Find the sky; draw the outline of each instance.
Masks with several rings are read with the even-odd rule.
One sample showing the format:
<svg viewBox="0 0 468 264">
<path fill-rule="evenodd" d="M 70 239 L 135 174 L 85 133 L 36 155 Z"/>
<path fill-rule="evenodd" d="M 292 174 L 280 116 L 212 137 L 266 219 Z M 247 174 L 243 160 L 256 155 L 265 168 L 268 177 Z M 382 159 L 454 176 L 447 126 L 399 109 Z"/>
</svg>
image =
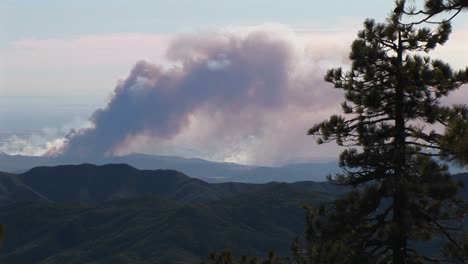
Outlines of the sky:
<svg viewBox="0 0 468 264">
<path fill-rule="evenodd" d="M 293 3 L 286 1 L 248 0 L 241 1 L 209 0 L 196 1 L 190 0 L 144 1 L 39 1 L 25 0 L 15 1 L 3 0 L 1 4 L 0 47 L 4 61 L 2 68 L 3 78 L 2 94 L 11 96 L 64 95 L 104 96 L 114 87 L 117 78 L 125 76 L 133 63 L 140 59 L 150 59 L 159 60 L 166 47 L 165 39 L 180 33 L 227 27 L 253 26 L 269 23 L 275 23 L 288 25 L 297 30 L 328 32 L 351 30 L 356 31 L 364 18 L 373 16 L 384 17 L 391 8 L 391 1 L 360 1 L 352 3 L 347 1 L 314 1 L 298 0 Z M 63 82 L 73 80 L 72 87 L 63 88 Z M 140 42 L 149 41 L 144 37 L 151 38 L 152 43 L 147 45 Z M 88 52 L 87 56 L 81 56 L 83 52 Z M 30 78 L 22 78 L 26 73 Z"/>
<path fill-rule="evenodd" d="M 2 0 L 0 4 L 0 151 L 12 154 L 39 155 L 74 135 L 77 146 L 87 145 L 102 146 L 98 149 L 78 149 L 82 152 L 92 151 L 107 155 L 121 155 L 134 152 L 185 156 L 250 164 L 273 165 L 336 157 L 340 150 L 335 145 L 317 146 L 312 138 L 305 135 L 308 128 L 338 110 L 342 95 L 323 82 L 323 75 L 328 68 L 346 65 L 349 46 L 364 19 L 370 17 L 382 21 L 393 7 L 392 0 L 330 1 L 204 0 L 102 1 Z M 454 31 L 448 44 L 433 54 L 450 62 L 455 68 L 464 67 L 468 59 L 465 45 L 468 41 L 468 16 L 464 15 L 454 20 Z M 167 79 L 175 92 L 169 95 L 163 92 L 149 93 L 147 87 L 154 88 Z M 468 101 L 467 93 L 459 90 L 449 102 L 462 103 Z M 91 128 L 95 131 L 82 136 L 83 132 Z M 211 85 L 222 88 L 210 90 Z M 178 66 L 179 72 L 170 71 Z"/>
</svg>

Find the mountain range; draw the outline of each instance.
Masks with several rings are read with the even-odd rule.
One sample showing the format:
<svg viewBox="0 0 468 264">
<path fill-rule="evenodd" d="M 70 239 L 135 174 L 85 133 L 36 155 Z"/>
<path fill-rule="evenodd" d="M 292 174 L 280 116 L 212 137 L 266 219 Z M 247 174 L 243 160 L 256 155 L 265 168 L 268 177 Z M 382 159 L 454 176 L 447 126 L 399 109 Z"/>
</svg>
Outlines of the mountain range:
<svg viewBox="0 0 468 264">
<path fill-rule="evenodd" d="M 197 263 L 213 251 L 230 249 L 239 254 L 264 254 L 272 249 L 282 254 L 288 254 L 291 241 L 304 231 L 304 210 L 300 207 L 305 204 L 320 204 L 342 194 L 345 190 L 326 182 L 269 183 L 265 184 L 225 183 L 208 183 L 173 170 L 140 170 L 126 164 L 114 164 L 102 165 L 82 164 L 50 167 L 37 167 L 20 174 L 0 173 L 0 222 L 6 226 L 6 241 L 0 255 L 0 263 L 193 263 Z"/>
<path fill-rule="evenodd" d="M 6 226 L 6 239 L 0 254 L 0 262 L 13 264 L 26 263 L 54 264 L 65 263 L 135 263 L 139 264 L 160 263 L 168 264 L 185 263 L 198 263 L 210 253 L 228 249 L 238 255 L 252 255 L 261 256 L 272 250 L 281 255 L 289 255 L 291 241 L 303 234 L 305 222 L 303 205 L 318 205 L 332 200 L 346 193 L 347 189 L 325 182 L 306 182 L 284 183 L 272 182 L 264 184 L 232 183 L 208 183 L 174 170 L 140 170 L 126 164 L 111 164 L 103 165 L 81 164 L 50 167 L 37 167 L 20 174 L 0 173 L 0 222 Z M 468 174 L 457 174 L 455 178 L 468 184 Z M 460 193 L 468 198 L 466 189 Z"/>
<path fill-rule="evenodd" d="M 216 162 L 195 158 L 186 158 L 174 156 L 164 156 L 141 154 L 131 154 L 123 156 L 97 157 L 78 157 L 60 156 L 54 157 L 32 156 L 11 155 L 0 153 L 0 171 L 15 173 L 19 173 L 24 172 L 34 167 L 43 166 L 53 166 L 65 164 L 74 164 L 91 163 L 100 165 L 125 163 L 139 169 L 169 169 L 176 170 L 210 183 L 227 182 L 262 183 L 267 183 L 272 181 L 285 182 L 310 181 L 325 181 L 327 175 L 336 173 L 340 171 L 337 162 L 332 160 L 326 160 L 322 162 L 315 162 L 291 164 L 283 166 L 274 167 L 262 166 L 251 166 L 225 162 Z"/>
</svg>

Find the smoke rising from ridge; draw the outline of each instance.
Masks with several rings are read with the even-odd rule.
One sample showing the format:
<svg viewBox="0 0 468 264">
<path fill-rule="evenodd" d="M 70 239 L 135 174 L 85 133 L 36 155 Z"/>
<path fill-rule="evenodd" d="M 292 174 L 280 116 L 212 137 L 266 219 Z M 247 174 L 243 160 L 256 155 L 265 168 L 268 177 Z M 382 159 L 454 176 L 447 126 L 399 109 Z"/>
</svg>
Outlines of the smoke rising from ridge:
<svg viewBox="0 0 468 264">
<path fill-rule="evenodd" d="M 169 68 L 143 61 L 137 62 L 127 78 L 119 83 L 106 107 L 96 110 L 89 119 L 93 126 L 68 133 L 64 146 L 56 149 L 50 149 L 49 154 L 87 156 L 124 154 L 134 151 L 154 152 L 175 147 L 194 149 L 204 157 L 210 155 L 214 159 L 251 163 L 256 162 L 265 163 L 286 162 L 306 153 L 314 145 L 312 139 L 304 136 L 308 127 L 336 110 L 341 92 L 332 89 L 323 80 L 324 71 L 334 62 L 343 63 L 346 59 L 345 55 L 324 43 L 312 43 L 302 40 L 286 29 L 260 28 L 241 31 L 228 31 L 183 35 L 174 39 L 167 50 L 167 58 L 173 62 L 173 66 Z"/>
</svg>

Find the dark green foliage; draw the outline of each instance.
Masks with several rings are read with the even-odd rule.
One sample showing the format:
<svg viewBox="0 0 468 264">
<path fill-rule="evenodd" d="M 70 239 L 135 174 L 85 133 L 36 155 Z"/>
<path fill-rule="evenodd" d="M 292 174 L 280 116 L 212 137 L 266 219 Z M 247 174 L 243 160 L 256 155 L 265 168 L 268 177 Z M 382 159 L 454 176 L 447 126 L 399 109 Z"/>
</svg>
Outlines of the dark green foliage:
<svg viewBox="0 0 468 264">
<path fill-rule="evenodd" d="M 460 247 L 456 247 L 451 244 L 445 245 L 447 246 L 443 249 L 446 256 L 451 256 L 452 258 L 461 259 L 466 259 L 468 255 L 468 230 L 466 230 L 463 234 L 462 242 Z"/>
<path fill-rule="evenodd" d="M 228 251 L 223 251 L 225 252 L 218 253 L 214 253 L 210 254 L 210 260 L 206 262 L 202 262 L 201 264 L 286 264 L 272 252 L 268 253 L 268 258 L 264 260 L 261 260 L 256 257 L 243 256 L 239 259 L 238 260 Z"/>
<path fill-rule="evenodd" d="M 340 156 L 340 165 L 344 172 L 329 178 L 337 184 L 358 187 L 346 197 L 311 213 L 314 217 L 309 222 L 308 246 L 295 248 L 305 250 L 301 255 L 308 263 L 370 263 L 430 263 L 450 260 L 463 263 L 465 256 L 443 254 L 443 249 L 437 246 L 430 255 L 421 251 L 419 245 L 438 239 L 444 239 L 452 250 L 463 251 L 463 246 L 459 240 L 466 215 L 466 204 L 457 197 L 458 185 L 451 178 L 445 165 L 431 158 L 435 156 L 464 159 L 468 144 L 453 145 L 461 136 L 464 140 L 467 134 L 460 134 L 467 126 L 457 116 L 460 112 L 460 106 L 453 108 L 440 106 L 439 100 L 468 81 L 468 70 L 454 71 L 444 61 L 431 59 L 425 54 L 447 41 L 451 30 L 450 22 L 439 23 L 436 29 L 422 28 L 401 23 L 401 13 L 397 12 L 384 23 L 378 23 L 370 19 L 365 21 L 363 30 L 358 33 L 358 38 L 353 42 L 350 57 L 352 64 L 350 71 L 345 71 L 340 68 L 330 70 L 324 79 L 345 92 L 345 100 L 342 104 L 344 115 L 336 115 L 310 129 L 309 134 L 317 136 L 318 144 L 334 141 L 339 145 L 348 147 Z M 447 126 L 447 131 L 445 135 L 434 129 L 435 125 Z M 397 1 L 398 8 L 405 10 L 404 1 Z"/>
<path fill-rule="evenodd" d="M 461 167 L 467 166 L 468 164 L 468 108 L 461 106 L 454 108 L 457 110 L 457 114 L 449 120 L 444 134 L 440 140 L 441 152 L 444 158 L 450 161 L 453 161 Z"/>
</svg>

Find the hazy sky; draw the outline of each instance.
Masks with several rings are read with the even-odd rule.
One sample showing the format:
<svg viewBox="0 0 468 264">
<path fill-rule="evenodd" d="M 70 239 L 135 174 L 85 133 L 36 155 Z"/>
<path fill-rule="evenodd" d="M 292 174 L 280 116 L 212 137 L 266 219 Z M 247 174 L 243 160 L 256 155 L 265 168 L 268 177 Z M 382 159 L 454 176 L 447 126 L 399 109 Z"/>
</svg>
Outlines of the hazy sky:
<svg viewBox="0 0 468 264">
<path fill-rule="evenodd" d="M 192 45 L 210 45 L 226 34 L 241 42 L 246 31 L 267 32 L 271 35 L 278 34 L 294 54 L 304 55 L 292 63 L 298 75 L 310 75 L 314 78 L 298 77 L 291 89 L 285 91 L 286 103 L 277 109 L 255 109 L 255 111 L 268 111 L 267 118 L 257 119 L 251 122 L 268 123 L 262 126 L 253 126 L 241 133 L 224 135 L 216 147 L 209 144 L 209 139 L 199 136 L 210 126 L 212 135 L 219 135 L 210 114 L 198 109 L 191 124 L 176 137 L 163 144 L 152 142 L 149 138 L 134 140 L 118 150 L 126 154 L 124 148 L 134 151 L 204 157 L 209 159 L 237 161 L 247 163 L 277 164 L 302 159 L 336 155 L 334 148 L 316 147 L 311 138 L 305 136 L 305 129 L 335 110 L 339 102 L 336 95 L 324 94 L 328 87 L 320 81 L 327 68 L 345 64 L 349 46 L 365 18 L 372 17 L 382 21 L 394 5 L 392 0 L 326 1 L 298 0 L 294 1 L 266 0 L 154 0 L 126 1 L 2 0 L 0 7 L 0 151 L 34 154 L 47 143 L 74 127 L 82 127 L 96 108 L 105 106 L 119 80 L 125 79 L 136 62 L 142 59 L 163 67 L 181 63 L 181 52 L 177 48 L 190 49 Z M 454 32 L 448 45 L 434 54 L 449 61 L 455 67 L 462 67 L 468 60 L 466 45 L 468 41 L 468 15 L 464 14 L 454 22 Z M 34 140 L 21 141 L 14 135 L 17 130 L 35 131 Z M 314 109 L 320 100 L 317 96 L 331 98 L 329 108 Z M 279 130 L 277 140 L 265 134 L 267 129 Z M 466 91 L 457 95 L 459 101 L 467 100 Z M 325 87 L 308 91 L 306 81 L 312 86 Z M 168 57 L 168 49 L 177 54 L 176 59 Z M 290 144 L 287 155 L 278 153 Z M 2 145 L 2 132 L 10 145 Z M 272 125 L 273 120 L 285 120 L 280 124 Z M 296 115 L 296 119 L 287 120 L 289 115 Z M 32 143 L 39 148 L 24 147 Z M 199 48 L 196 52 L 208 52 Z M 277 153 L 265 155 L 265 151 Z"/>
<path fill-rule="evenodd" d="M 164 39 L 181 32 L 189 32 L 224 27 L 251 26 L 266 23 L 278 23 L 288 25 L 297 30 L 328 32 L 348 30 L 356 31 L 364 17 L 384 17 L 391 8 L 393 1 L 337 1 L 312 1 L 308 0 L 286 1 L 251 0 L 238 1 L 216 0 L 186 0 L 98 1 L 84 0 L 80 1 L 22 0 L 5 0 L 0 3 L 0 56 L 2 54 L 0 95 L 91 95 L 103 96 L 113 89 L 117 78 L 125 76 L 133 63 L 140 59 L 151 59 L 158 60 L 167 45 L 163 40 L 153 40 L 157 37 Z M 140 43 L 152 40 L 151 44 Z M 63 87 L 64 82 L 68 83 L 68 87 Z"/>
</svg>

